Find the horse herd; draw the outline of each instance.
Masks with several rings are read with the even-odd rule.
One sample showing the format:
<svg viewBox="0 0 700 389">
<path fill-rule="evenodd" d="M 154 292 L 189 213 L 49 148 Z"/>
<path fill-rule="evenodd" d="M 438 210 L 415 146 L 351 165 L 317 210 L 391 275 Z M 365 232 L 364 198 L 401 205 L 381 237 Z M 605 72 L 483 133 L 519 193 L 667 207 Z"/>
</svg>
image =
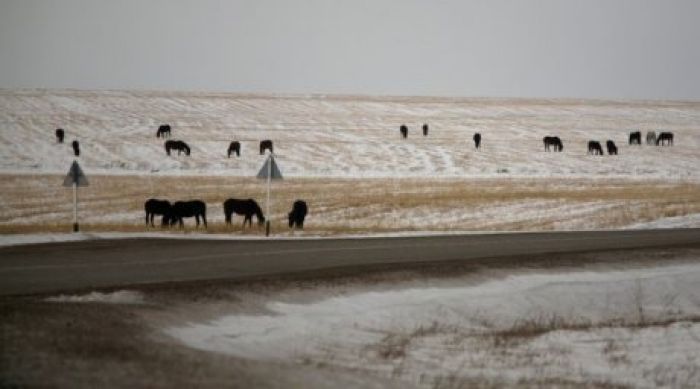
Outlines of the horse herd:
<svg viewBox="0 0 700 389">
<path fill-rule="evenodd" d="M 667 146 L 673 146 L 674 133 L 670 132 L 662 132 L 657 136 L 654 131 L 648 131 L 646 137 L 646 145 Z M 563 144 L 560 138 L 555 136 L 544 136 L 543 141 L 545 151 L 561 152 L 563 149 Z M 588 154 L 597 155 L 605 155 L 602 145 L 599 141 L 592 140 L 588 142 Z M 634 131 L 629 133 L 629 145 L 641 145 L 641 131 Z M 605 143 L 608 155 L 618 155 L 618 149 L 615 143 L 611 140 L 607 140 Z"/>
<path fill-rule="evenodd" d="M 648 131 L 646 135 L 646 144 L 660 146 L 673 146 L 674 140 L 674 134 L 671 132 L 661 132 L 657 135 L 654 131 Z M 173 150 L 177 151 L 179 156 L 183 153 L 187 156 L 191 154 L 191 149 L 188 144 L 181 140 L 173 140 L 169 139 L 164 142 L 164 147 L 167 155 L 170 156 Z M 563 152 L 563 141 L 557 136 L 545 136 L 543 139 L 544 151 Z M 599 155 L 604 155 L 603 147 L 599 141 L 592 140 L 588 142 L 588 154 Z M 156 138 L 170 138 L 172 133 L 172 127 L 168 124 L 164 124 L 159 126 L 156 132 Z M 231 141 L 227 151 L 227 156 L 229 159 L 233 153 L 239 158 L 241 154 L 241 143 L 238 141 Z M 273 141 L 266 139 L 259 142 L 259 154 L 263 155 L 266 150 L 273 153 Z M 641 145 L 642 135 L 641 131 L 634 131 L 629 133 L 629 145 Z M 611 140 L 607 140 L 605 143 L 607 151 L 609 155 L 618 155 L 618 150 L 616 144 Z M 55 130 L 55 135 L 58 143 L 63 143 L 65 135 L 64 129 L 59 128 Z M 480 149 L 482 137 L 481 133 L 476 132 L 473 136 L 474 145 L 477 150 Z M 402 124 L 399 128 L 402 138 L 407 139 L 409 130 L 407 125 Z M 80 146 L 78 140 L 73 140 L 72 145 L 75 156 L 80 156 Z M 428 136 L 429 128 L 428 124 L 422 124 L 422 130 L 423 136 Z"/>
<path fill-rule="evenodd" d="M 190 156 L 191 150 L 188 144 L 181 140 L 165 140 L 164 147 L 167 155 L 170 156 L 172 150 L 177 150 L 179 155 L 184 152 L 186 156 Z M 160 125 L 156 133 L 156 138 L 170 138 L 173 130 L 169 124 Z M 233 153 L 238 157 L 240 157 L 241 151 L 241 145 L 239 141 L 232 141 L 229 145 L 227 152 L 227 156 L 229 159 Z M 258 154 L 263 155 L 267 149 L 271 154 L 273 151 L 273 142 L 268 139 L 260 141 Z"/>
<path fill-rule="evenodd" d="M 205 228 L 207 227 L 206 212 L 206 205 L 202 200 L 179 201 L 171 204 L 168 200 L 154 199 L 148 199 L 144 205 L 146 225 L 155 226 L 154 219 L 156 215 L 161 215 L 161 227 L 169 227 L 178 224 L 180 228 L 184 227 L 184 218 L 195 218 L 197 227 L 200 227 L 200 218 Z M 247 225 L 252 228 L 252 217 L 255 216 L 259 225 L 264 224 L 265 218 L 261 209 L 257 202 L 252 199 L 238 199 L 230 198 L 223 202 L 225 221 L 226 225 L 231 225 L 234 214 L 244 216 L 243 229 Z M 289 228 L 302 228 L 309 208 L 304 200 L 296 200 L 293 204 L 292 210 L 288 214 Z"/>
</svg>

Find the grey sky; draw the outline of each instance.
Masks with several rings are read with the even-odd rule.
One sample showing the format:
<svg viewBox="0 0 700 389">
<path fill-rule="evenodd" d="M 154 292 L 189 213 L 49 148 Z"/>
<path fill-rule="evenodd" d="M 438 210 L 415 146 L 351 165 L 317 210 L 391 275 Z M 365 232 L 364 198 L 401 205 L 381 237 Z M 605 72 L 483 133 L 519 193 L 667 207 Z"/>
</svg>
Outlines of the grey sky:
<svg viewBox="0 0 700 389">
<path fill-rule="evenodd" d="M 542 97 L 664 98 L 700 100 L 700 0 L 494 0 L 472 1 L 356 0 L 245 0 L 0 0 L 0 88 L 15 87 L 202 90 L 249 92 Z"/>
</svg>

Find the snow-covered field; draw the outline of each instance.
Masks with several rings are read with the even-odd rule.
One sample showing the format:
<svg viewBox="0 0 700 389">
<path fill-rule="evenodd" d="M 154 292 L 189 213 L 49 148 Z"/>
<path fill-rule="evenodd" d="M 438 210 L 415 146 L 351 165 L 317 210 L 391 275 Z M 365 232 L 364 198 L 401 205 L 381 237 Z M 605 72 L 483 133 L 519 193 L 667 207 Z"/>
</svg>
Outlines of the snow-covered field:
<svg viewBox="0 0 700 389">
<path fill-rule="evenodd" d="M 697 262 L 697 253 L 689 252 L 670 263 L 615 267 L 608 265 L 565 271 L 530 270 L 513 273 L 491 273 L 419 280 L 400 288 L 387 288 L 374 284 L 364 289 L 342 284 L 267 296 L 260 308 L 247 308 L 209 320 L 190 321 L 165 329 L 167 334 L 192 347 L 251 359 L 308 365 L 339 367 L 353 372 L 397 379 L 412 385 L 443 388 L 484 387 L 523 384 L 574 387 L 581 385 L 612 387 L 692 387 L 700 383 L 700 267 Z M 234 301 L 255 301 L 255 293 L 242 293 Z M 626 263 L 634 263 L 637 258 L 627 258 Z"/>
<path fill-rule="evenodd" d="M 26 91 L 0 90 L 0 173 L 65 173 L 73 159 L 70 141 L 77 138 L 81 144 L 80 162 L 87 174 L 180 174 L 254 176 L 264 160 L 258 153 L 258 141 L 272 138 L 283 174 L 292 177 L 494 177 L 617 177 L 697 180 L 700 175 L 700 102 L 635 102 L 613 101 L 462 99 L 438 98 L 382 98 L 342 96 L 268 96 L 191 93 L 56 91 Z M 675 147 L 626 146 L 629 129 L 673 131 L 676 139 Z M 155 138 L 157 126 L 167 122 L 173 126 L 173 139 L 182 139 L 192 147 L 192 156 L 165 156 L 162 139 Z M 621 151 L 618 157 L 595 157 L 586 155 L 586 143 L 591 140 L 614 140 Z M 544 153 L 542 141 L 544 135 L 559 135 L 564 141 L 564 153 Z M 226 150 L 232 139 L 242 142 L 242 157 L 226 159 Z M 66 129 L 67 144 L 56 145 L 54 130 L 59 127 Z M 472 134 L 479 131 L 483 136 L 483 150 L 474 151 Z M 398 129 L 401 124 L 409 125 L 409 139 L 401 140 Z M 422 123 L 430 124 L 429 137 L 419 134 Z"/>
<path fill-rule="evenodd" d="M 74 139 L 81 141 L 81 155 L 78 159 L 92 185 L 81 191 L 81 223 L 91 231 L 143 232 L 143 202 L 150 197 L 174 200 L 200 199 L 207 203 L 210 232 L 224 233 L 222 203 L 227 197 L 254 198 L 264 206 L 265 186 L 253 178 L 266 158 L 257 152 L 260 139 L 273 139 L 277 160 L 287 180 L 274 183 L 271 218 L 276 235 L 289 233 L 284 221 L 294 199 L 305 199 L 311 207 L 305 233 L 319 235 L 393 233 L 409 231 L 560 230 L 665 226 L 696 227 L 700 203 L 700 102 L 651 102 L 335 96 L 286 96 L 160 92 L 0 90 L 0 233 L 62 232 L 70 226 L 72 193 L 60 185 L 74 157 L 69 144 Z M 676 141 L 674 147 L 627 146 L 629 130 L 673 131 Z M 192 156 L 167 156 L 155 129 L 164 122 L 172 125 L 173 139 L 184 139 L 192 148 Z M 587 156 L 586 145 L 589 139 L 616 141 L 620 156 Z M 558 134 L 564 141 L 563 153 L 544 152 L 541 137 Z M 226 158 L 227 145 L 233 140 L 242 142 L 242 157 Z M 57 144 L 53 132 L 58 126 L 66 130 L 66 144 Z M 473 149 L 472 134 L 478 131 L 483 135 L 481 151 Z M 409 139 L 401 139 L 398 129 L 401 124 L 409 125 Z M 430 124 L 429 136 L 419 134 L 422 123 Z"/>
</svg>

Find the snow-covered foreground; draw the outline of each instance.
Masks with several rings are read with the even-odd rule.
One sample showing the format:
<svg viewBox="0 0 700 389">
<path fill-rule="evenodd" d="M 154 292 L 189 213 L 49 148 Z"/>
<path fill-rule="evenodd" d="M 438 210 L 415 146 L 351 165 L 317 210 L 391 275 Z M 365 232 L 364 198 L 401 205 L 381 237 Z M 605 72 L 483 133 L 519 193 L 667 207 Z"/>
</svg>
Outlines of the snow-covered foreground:
<svg viewBox="0 0 700 389">
<path fill-rule="evenodd" d="M 391 377 L 424 387 L 464 387 L 471 383 L 502 385 L 523 382 L 549 384 L 629 385 L 635 387 L 691 387 L 700 382 L 700 267 L 694 253 L 666 266 L 613 268 L 557 273 L 537 271 L 485 278 L 455 278 L 448 284 L 432 282 L 401 289 L 384 289 L 376 285 L 365 291 L 349 291 L 339 286 L 333 295 L 299 302 L 281 296 L 266 303 L 262 312 L 233 314 L 205 322 L 194 322 L 165 329 L 167 333 L 192 347 L 254 359 L 337 366 L 381 376 Z"/>
<path fill-rule="evenodd" d="M 209 175 L 254 176 L 265 158 L 258 154 L 258 141 L 272 138 L 283 174 L 290 177 L 483 177 L 504 176 L 529 177 L 623 177 L 697 180 L 700 176 L 700 102 L 614 102 L 563 100 L 520 100 L 421 98 L 382 98 L 338 96 L 259 96 L 227 94 L 133 92 L 30 91 L 0 90 L 0 173 L 65 173 L 74 158 L 69 143 L 75 138 L 81 142 L 80 162 L 87 174 Z M 673 131 L 676 138 L 675 147 L 627 146 L 629 129 Z M 157 126 L 163 123 L 172 124 L 173 138 L 187 141 L 192 148 L 192 156 L 165 156 L 162 139 L 155 138 Z M 586 143 L 590 140 L 615 140 L 620 150 L 620 156 L 595 157 L 586 155 Z M 564 153 L 545 153 L 541 138 L 546 135 L 559 135 L 564 141 Z M 242 157 L 226 159 L 227 144 L 234 140 L 242 142 Z M 67 144 L 57 145 L 53 132 L 58 126 L 66 130 Z M 483 149 L 475 152 L 471 138 L 476 131 L 483 134 Z M 408 140 L 400 139 L 398 128 L 402 123 L 409 126 Z M 430 124 L 430 135 L 424 138 L 419 132 L 422 123 Z"/>
</svg>

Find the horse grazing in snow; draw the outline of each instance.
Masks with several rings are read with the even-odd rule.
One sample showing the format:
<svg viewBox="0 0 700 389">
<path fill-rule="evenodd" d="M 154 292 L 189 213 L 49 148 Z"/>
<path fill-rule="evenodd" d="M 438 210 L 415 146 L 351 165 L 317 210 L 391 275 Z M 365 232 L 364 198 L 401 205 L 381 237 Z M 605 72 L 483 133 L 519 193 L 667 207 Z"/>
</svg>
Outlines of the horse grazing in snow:
<svg viewBox="0 0 700 389">
<path fill-rule="evenodd" d="M 59 128 L 55 130 L 55 135 L 58 143 L 60 144 L 64 142 L 64 137 L 65 133 L 63 129 Z"/>
<path fill-rule="evenodd" d="M 563 149 L 563 144 L 560 138 L 555 136 L 544 136 L 543 140 L 545 151 L 550 151 L 550 148 L 552 148 L 554 152 L 561 152 Z"/>
<path fill-rule="evenodd" d="M 423 124 L 422 129 L 424 137 L 425 136 L 429 135 L 428 134 L 429 129 L 428 124 Z"/>
<path fill-rule="evenodd" d="M 604 155 L 604 153 L 601 144 L 597 141 L 589 141 L 588 144 L 588 154 L 599 155 Z"/>
<path fill-rule="evenodd" d="M 241 148 L 240 142 L 236 141 L 232 141 L 229 146 L 227 153 L 229 159 L 232 153 L 236 153 L 236 156 L 240 157 L 240 146 Z"/>
<path fill-rule="evenodd" d="M 482 137 L 480 133 L 479 134 L 478 132 L 473 135 L 473 140 L 475 144 L 475 147 L 477 150 L 480 149 L 480 145 Z"/>
<path fill-rule="evenodd" d="M 635 145 L 633 144 L 640 145 L 641 145 L 641 132 L 639 131 L 634 131 L 636 132 L 631 132 L 629 135 L 629 145 Z"/>
<path fill-rule="evenodd" d="M 661 132 L 658 137 L 656 141 L 656 145 L 658 145 L 665 146 L 663 145 L 673 146 L 674 140 L 674 134 L 671 132 Z"/>
<path fill-rule="evenodd" d="M 608 155 L 618 155 L 618 151 L 617 147 L 613 141 L 612 140 L 608 140 L 606 143 L 606 147 L 608 152 Z"/>
<path fill-rule="evenodd" d="M 72 143 L 72 147 L 74 152 L 74 156 L 80 156 L 80 146 L 78 141 L 76 140 L 75 139 Z"/>
<path fill-rule="evenodd" d="M 408 127 L 405 125 L 401 125 L 400 128 L 400 133 L 402 137 L 402 138 L 406 139 L 408 135 Z"/>
<path fill-rule="evenodd" d="M 260 142 L 259 147 L 259 154 L 262 155 L 264 154 L 265 150 L 269 150 L 270 153 L 273 153 L 273 143 L 272 141 L 268 139 L 269 140 L 264 140 Z"/>
<path fill-rule="evenodd" d="M 258 221 L 258 224 L 261 225 L 265 222 L 265 218 L 259 206 L 255 200 L 251 199 L 242 200 L 240 199 L 228 198 L 223 204 L 226 224 L 230 226 L 233 213 L 244 216 L 243 226 L 244 228 L 247 222 L 252 228 L 252 216 L 255 215 Z"/>
<path fill-rule="evenodd" d="M 183 151 L 186 156 L 190 156 L 190 148 L 185 142 L 178 140 L 169 140 L 164 143 L 165 150 L 168 156 L 170 156 L 171 150 L 177 150 L 179 156 Z"/>
<path fill-rule="evenodd" d="M 163 124 L 165 125 L 160 125 L 157 131 L 157 138 L 169 138 L 171 135 L 171 126 L 168 124 Z"/>
</svg>

